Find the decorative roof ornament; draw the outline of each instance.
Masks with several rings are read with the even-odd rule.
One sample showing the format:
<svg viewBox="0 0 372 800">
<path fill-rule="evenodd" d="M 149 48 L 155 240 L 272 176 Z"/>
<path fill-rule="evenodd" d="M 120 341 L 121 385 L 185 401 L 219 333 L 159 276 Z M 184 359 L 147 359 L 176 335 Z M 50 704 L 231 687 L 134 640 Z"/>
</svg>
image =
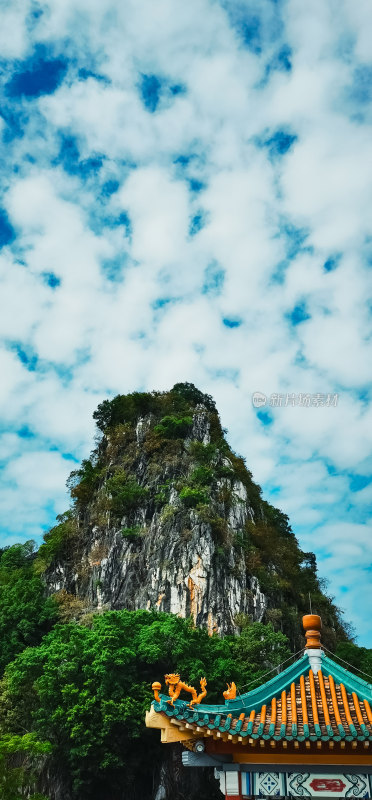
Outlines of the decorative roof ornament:
<svg viewBox="0 0 372 800">
<path fill-rule="evenodd" d="M 156 681 L 152 683 L 152 689 L 154 693 L 154 697 L 156 702 L 160 703 L 161 701 L 161 699 L 159 693 L 161 690 L 161 683 Z"/>
<path fill-rule="evenodd" d="M 166 702 L 172 706 L 178 698 L 182 690 L 191 694 L 191 698 L 189 705 L 191 707 L 196 704 L 199 704 L 203 700 L 207 693 L 206 689 L 207 681 L 205 677 L 201 678 L 200 681 L 201 692 L 198 694 L 195 688 L 181 681 L 179 673 L 171 673 L 165 675 L 165 682 L 168 688 L 170 699 Z M 152 688 L 156 702 L 162 702 L 158 692 L 161 690 L 161 684 L 158 682 L 153 682 Z"/>
<path fill-rule="evenodd" d="M 306 648 L 310 648 L 313 649 L 321 647 L 321 632 L 322 624 L 320 616 L 315 614 L 309 614 L 304 616 L 303 617 L 302 622 L 305 632 L 306 644 Z"/>
<path fill-rule="evenodd" d="M 305 632 L 306 643 L 305 650 L 309 658 L 311 668 L 314 674 L 316 675 L 322 667 L 322 660 L 323 652 L 321 648 L 321 632 L 322 624 L 320 616 L 315 614 L 310 614 L 303 617 L 302 621 Z"/>
<path fill-rule="evenodd" d="M 232 700 L 236 699 L 237 689 L 236 685 L 234 681 L 232 681 L 231 684 L 227 683 L 227 687 L 229 687 L 223 693 L 223 697 L 227 700 Z"/>
</svg>

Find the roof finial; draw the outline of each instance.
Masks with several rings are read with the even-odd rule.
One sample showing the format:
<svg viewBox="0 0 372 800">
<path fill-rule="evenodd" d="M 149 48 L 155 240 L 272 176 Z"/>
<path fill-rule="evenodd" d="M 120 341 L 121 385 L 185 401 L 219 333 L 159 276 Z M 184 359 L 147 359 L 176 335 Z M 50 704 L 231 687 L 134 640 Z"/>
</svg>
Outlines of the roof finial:
<svg viewBox="0 0 372 800">
<path fill-rule="evenodd" d="M 309 614 L 304 616 L 302 620 L 303 626 L 305 630 L 306 644 L 306 649 L 320 648 L 321 646 L 320 640 L 321 636 L 320 632 L 321 630 L 322 624 L 320 616 L 313 614 Z"/>
<path fill-rule="evenodd" d="M 321 630 L 322 624 L 320 616 L 314 614 L 304 615 L 302 621 L 305 632 L 306 642 L 305 651 L 308 655 L 312 671 L 316 674 L 321 668 L 321 664 L 322 654 L 320 638 L 321 638 Z"/>
</svg>

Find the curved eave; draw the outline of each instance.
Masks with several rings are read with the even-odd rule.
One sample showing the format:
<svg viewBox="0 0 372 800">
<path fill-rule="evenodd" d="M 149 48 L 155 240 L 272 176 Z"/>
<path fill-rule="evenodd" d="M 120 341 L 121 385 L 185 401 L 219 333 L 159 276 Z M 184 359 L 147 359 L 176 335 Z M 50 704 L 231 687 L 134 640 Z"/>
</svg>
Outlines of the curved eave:
<svg viewBox="0 0 372 800">
<path fill-rule="evenodd" d="M 220 714 L 233 713 L 236 717 L 243 713 L 247 716 L 251 711 L 260 709 L 264 705 L 270 703 L 273 697 L 279 697 L 283 691 L 287 691 L 291 684 L 299 680 L 300 676 L 309 672 L 309 660 L 306 653 L 285 670 L 261 686 L 246 693 L 240 695 L 234 700 L 228 700 L 222 704 L 200 704 L 194 706 L 195 711 L 207 714 Z M 176 700 L 174 706 L 175 709 L 181 710 L 188 706 L 188 702 Z M 169 696 L 161 695 L 163 701 L 169 700 Z"/>
</svg>

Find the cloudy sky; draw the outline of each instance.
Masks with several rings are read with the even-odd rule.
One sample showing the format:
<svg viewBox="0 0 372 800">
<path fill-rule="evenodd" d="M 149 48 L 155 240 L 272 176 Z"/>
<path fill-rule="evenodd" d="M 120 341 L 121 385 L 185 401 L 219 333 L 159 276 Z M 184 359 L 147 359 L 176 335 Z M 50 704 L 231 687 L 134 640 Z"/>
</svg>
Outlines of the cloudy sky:
<svg viewBox="0 0 372 800">
<path fill-rule="evenodd" d="M 370 0 L 156 0 L 0 0 L 1 105 L 0 132 L 2 137 L 0 219 L 1 333 L 1 544 L 40 537 L 66 505 L 65 478 L 92 447 L 94 431 L 91 414 L 100 401 L 119 392 L 169 388 L 177 381 L 191 381 L 215 397 L 232 446 L 243 455 L 268 499 L 287 513 L 303 548 L 317 553 L 320 574 L 329 579 L 329 590 L 357 628 L 360 644 L 372 646 L 371 614 L 372 494 L 372 136 L 372 8 Z M 266 395 L 266 404 L 256 408 L 251 401 L 254 391 Z"/>
</svg>

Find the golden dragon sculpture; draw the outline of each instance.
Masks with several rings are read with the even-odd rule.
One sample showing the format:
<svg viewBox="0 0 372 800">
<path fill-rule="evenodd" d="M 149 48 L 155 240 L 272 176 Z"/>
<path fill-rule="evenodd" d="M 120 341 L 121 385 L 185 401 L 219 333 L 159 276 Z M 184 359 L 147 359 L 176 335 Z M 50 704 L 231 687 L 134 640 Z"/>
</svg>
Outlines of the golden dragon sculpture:
<svg viewBox="0 0 372 800">
<path fill-rule="evenodd" d="M 198 695 L 195 688 L 186 684 L 180 679 L 180 675 L 175 673 L 176 674 L 169 674 L 165 675 L 165 682 L 168 686 L 170 698 L 167 702 L 173 706 L 175 701 L 179 696 L 182 690 L 183 690 L 191 694 L 192 698 L 189 704 L 191 706 L 201 703 L 201 702 L 208 692 L 206 690 L 207 682 L 206 678 L 201 678 L 200 683 L 201 691 Z"/>
</svg>

